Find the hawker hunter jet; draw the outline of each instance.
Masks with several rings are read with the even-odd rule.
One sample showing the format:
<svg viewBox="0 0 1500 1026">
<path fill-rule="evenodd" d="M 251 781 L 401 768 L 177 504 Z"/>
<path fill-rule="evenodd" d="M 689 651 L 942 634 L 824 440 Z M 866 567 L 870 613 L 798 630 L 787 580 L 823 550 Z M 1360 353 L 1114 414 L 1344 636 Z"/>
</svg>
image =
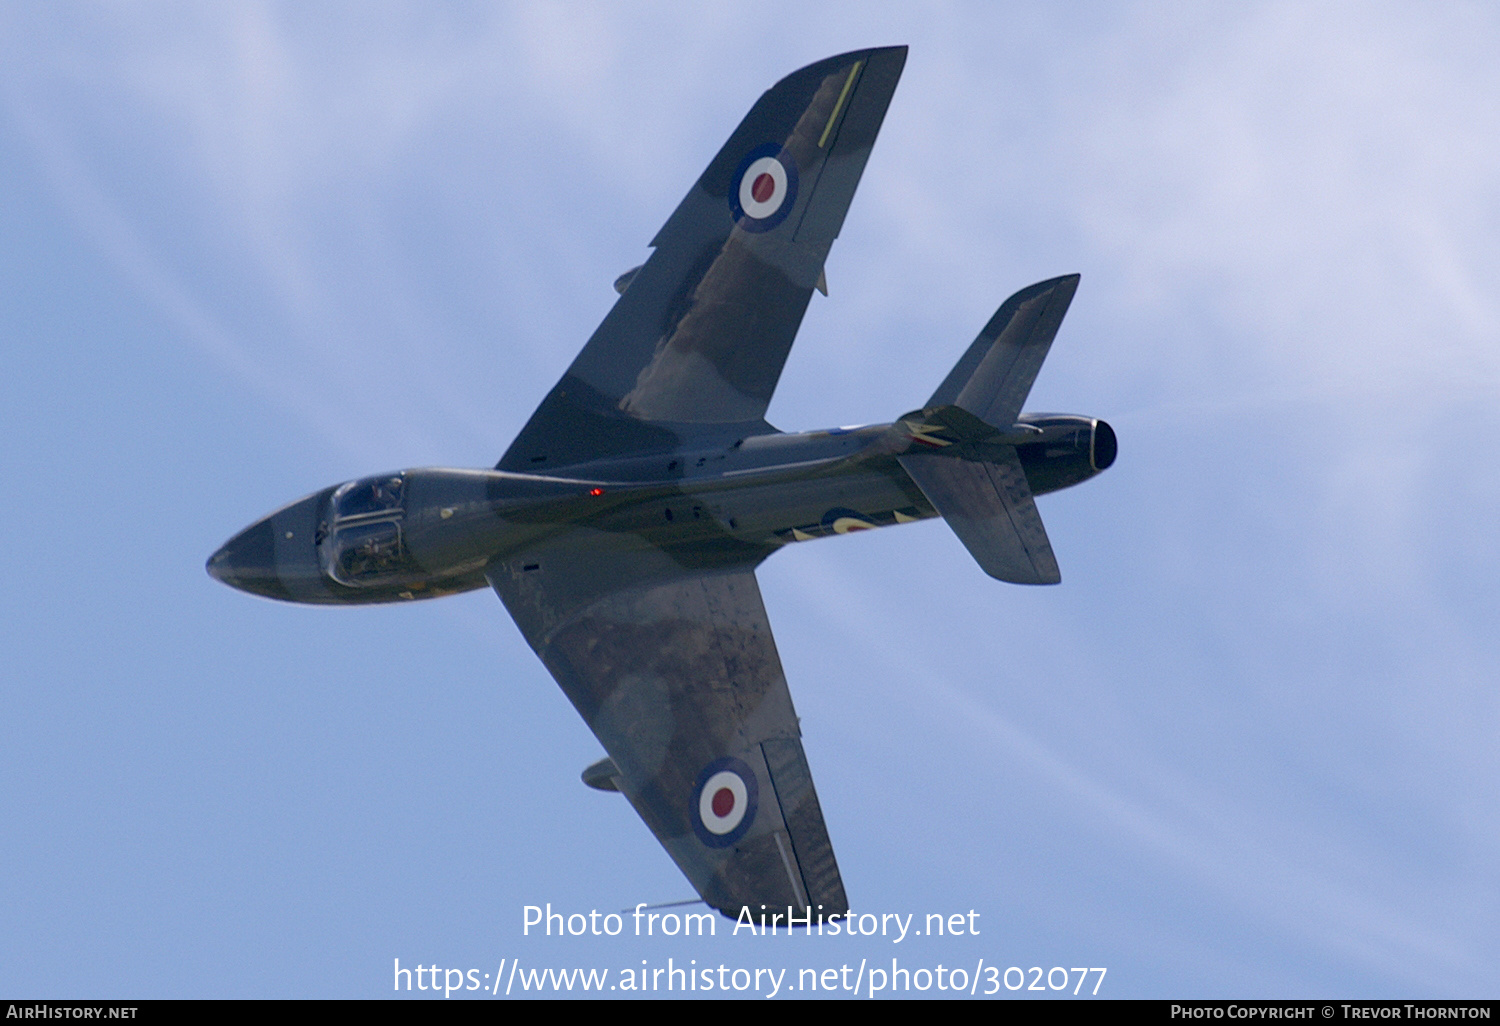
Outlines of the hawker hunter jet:
<svg viewBox="0 0 1500 1026">
<path fill-rule="evenodd" d="M 779 432 L 763 418 L 814 288 L 825 292 L 824 269 L 907 58 L 904 46 L 834 56 L 790 74 L 761 97 L 653 239 L 650 259 L 614 282 L 620 298 L 493 470 L 409 469 L 336 484 L 272 513 L 232 538 L 207 562 L 210 575 L 239 589 L 286 601 L 325 604 L 403 602 L 491 586 L 607 754 L 583 771 L 583 783 L 628 799 L 706 903 L 732 917 L 748 905 L 839 915 L 847 901 L 754 571 L 765 558 L 794 542 L 942 516 L 987 575 L 1011 583 L 1057 584 L 1060 570 L 1032 497 L 1084 481 L 1113 463 L 1117 440 L 1107 423 L 1091 417 L 1020 412 L 1079 281 L 1073 274 L 1023 288 L 1003 304 L 923 407 L 885 425 L 798 433 Z"/>
</svg>

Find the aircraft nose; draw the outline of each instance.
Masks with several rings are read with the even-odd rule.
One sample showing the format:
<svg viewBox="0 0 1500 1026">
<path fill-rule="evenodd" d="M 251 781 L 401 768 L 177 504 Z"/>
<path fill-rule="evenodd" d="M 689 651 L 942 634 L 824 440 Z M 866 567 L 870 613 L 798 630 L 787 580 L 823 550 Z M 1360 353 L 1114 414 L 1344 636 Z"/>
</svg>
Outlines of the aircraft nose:
<svg viewBox="0 0 1500 1026">
<path fill-rule="evenodd" d="M 210 557 L 206 564 L 206 571 L 217 580 L 240 590 L 275 598 L 286 598 L 286 591 L 277 571 L 271 520 L 267 518 L 242 531 L 227 542 Z"/>
<path fill-rule="evenodd" d="M 209 575 L 222 583 L 232 584 L 232 572 L 229 565 L 230 558 L 228 545 L 220 547 L 208 560 L 205 567 Z"/>
</svg>

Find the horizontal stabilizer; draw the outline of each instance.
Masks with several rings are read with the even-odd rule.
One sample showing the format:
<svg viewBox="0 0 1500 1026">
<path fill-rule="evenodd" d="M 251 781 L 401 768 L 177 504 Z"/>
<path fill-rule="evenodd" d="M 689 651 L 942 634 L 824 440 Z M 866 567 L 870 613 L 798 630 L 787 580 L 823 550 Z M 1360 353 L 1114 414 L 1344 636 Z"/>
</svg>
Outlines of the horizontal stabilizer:
<svg viewBox="0 0 1500 1026">
<path fill-rule="evenodd" d="M 1059 584 L 1060 572 L 1015 447 L 1004 447 L 997 457 L 984 462 L 959 459 L 937 454 L 915 454 L 899 457 L 899 462 L 987 574 L 1002 581 L 1021 584 Z"/>
<path fill-rule="evenodd" d="M 1079 275 L 1073 274 L 1035 284 L 1012 295 L 998 310 L 927 403 L 926 408 L 955 405 L 993 425 L 1007 428 L 1019 415 L 1079 283 Z"/>
</svg>

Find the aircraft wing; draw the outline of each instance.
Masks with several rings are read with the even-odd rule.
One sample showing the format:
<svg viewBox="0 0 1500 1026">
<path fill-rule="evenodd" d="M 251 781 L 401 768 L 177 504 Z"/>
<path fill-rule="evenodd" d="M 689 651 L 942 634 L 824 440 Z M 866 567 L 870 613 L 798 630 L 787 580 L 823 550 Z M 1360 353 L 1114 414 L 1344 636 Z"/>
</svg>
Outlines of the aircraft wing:
<svg viewBox="0 0 1500 1026">
<path fill-rule="evenodd" d="M 610 456 L 673 448 L 688 436 L 737 431 L 740 435 L 770 431 L 763 418 L 814 287 L 823 286 L 823 265 L 845 216 L 904 65 L 905 46 L 853 52 L 821 61 L 785 77 L 760 98 L 652 241 L 653 254 L 628 280 L 618 301 L 498 464 L 498 469 L 537 472 Z"/>
<path fill-rule="evenodd" d="M 487 577 L 530 643 L 606 750 L 614 765 L 610 776 L 708 904 L 732 917 L 749 907 L 842 914 L 848 905 L 802 745 L 796 716 L 753 570 L 765 553 L 714 552 L 700 547 L 669 551 L 629 536 L 573 527 L 550 540 L 489 566 Z"/>
</svg>

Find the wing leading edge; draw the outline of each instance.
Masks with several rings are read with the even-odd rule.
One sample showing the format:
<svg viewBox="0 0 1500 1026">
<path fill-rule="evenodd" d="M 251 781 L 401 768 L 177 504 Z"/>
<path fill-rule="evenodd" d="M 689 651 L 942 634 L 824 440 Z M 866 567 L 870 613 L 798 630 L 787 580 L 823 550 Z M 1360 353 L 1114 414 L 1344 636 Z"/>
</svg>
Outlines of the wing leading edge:
<svg viewBox="0 0 1500 1026">
<path fill-rule="evenodd" d="M 607 751 L 616 771 L 614 781 L 706 902 L 732 918 L 745 906 L 843 914 L 847 901 L 799 735 L 798 722 L 751 564 L 683 567 L 684 552 L 672 554 L 600 532 L 573 529 L 556 539 L 492 565 L 486 575 L 532 646 Z"/>
</svg>

